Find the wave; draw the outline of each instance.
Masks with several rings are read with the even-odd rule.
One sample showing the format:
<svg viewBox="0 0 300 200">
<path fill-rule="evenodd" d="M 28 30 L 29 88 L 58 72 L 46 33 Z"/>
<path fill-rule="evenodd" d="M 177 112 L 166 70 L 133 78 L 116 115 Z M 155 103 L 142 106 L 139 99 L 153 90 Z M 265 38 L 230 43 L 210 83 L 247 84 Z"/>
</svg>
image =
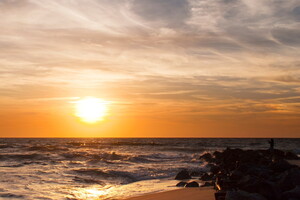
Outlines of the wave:
<svg viewBox="0 0 300 200">
<path fill-rule="evenodd" d="M 194 147 L 167 147 L 161 150 L 164 151 L 175 151 L 180 152 L 195 153 L 200 153 L 204 151 L 205 151 L 205 149 L 197 147 L 196 148 Z"/>
<path fill-rule="evenodd" d="M 76 174 L 81 175 L 92 177 L 93 178 L 89 180 L 93 180 L 98 181 L 97 178 L 105 179 L 106 180 L 115 181 L 119 182 L 123 184 L 125 183 L 129 183 L 134 182 L 138 180 L 134 175 L 129 172 L 119 171 L 109 170 L 111 171 L 104 171 L 100 169 L 96 168 L 81 168 L 83 169 L 77 169 L 72 171 L 76 173 Z M 79 178 L 83 179 L 87 179 L 85 178 L 79 177 Z"/>
<path fill-rule="evenodd" d="M 167 144 L 164 144 L 151 141 L 149 142 L 135 142 L 121 141 L 107 142 L 101 141 L 103 142 L 68 142 L 67 145 L 74 147 L 85 147 L 83 148 L 90 147 L 97 147 L 112 146 L 163 146 Z"/>
<path fill-rule="evenodd" d="M 60 147 L 58 146 L 50 145 L 46 145 L 42 146 L 40 145 L 38 146 L 32 146 L 27 148 L 28 151 L 35 151 L 50 152 L 61 151 L 65 151 L 69 149 L 67 148 Z"/>
<path fill-rule="evenodd" d="M 11 148 L 15 147 L 12 145 L 5 144 L 0 144 L 0 149 Z"/>
<path fill-rule="evenodd" d="M 123 141 L 125 142 L 118 142 L 110 143 L 106 143 L 106 145 L 119 146 L 163 146 L 164 144 L 153 142 L 127 142 Z"/>
<path fill-rule="evenodd" d="M 91 178 L 85 178 L 76 176 L 72 179 L 76 182 L 87 184 L 91 184 L 104 185 L 103 181 L 98 180 Z"/>
<path fill-rule="evenodd" d="M 106 152 L 95 154 L 96 153 L 93 154 L 85 152 L 71 152 L 67 153 L 59 154 L 63 157 L 70 160 L 86 160 L 91 163 L 96 163 L 100 161 L 113 164 L 114 162 L 112 161 L 116 161 L 137 162 L 146 163 L 153 162 L 161 162 L 163 158 L 164 159 L 165 159 L 169 158 L 165 155 L 161 154 L 140 155 L 124 154 L 120 154 L 113 152 Z"/>
<path fill-rule="evenodd" d="M 0 193 L 0 197 L 7 198 L 24 198 L 24 196 L 22 195 L 18 195 L 10 193 L 2 193 L 1 195 Z"/>
<path fill-rule="evenodd" d="M 0 160 L 15 160 L 19 161 L 24 160 L 47 160 L 48 158 L 43 155 L 39 154 L 3 154 L 5 155 L 0 155 Z"/>
</svg>

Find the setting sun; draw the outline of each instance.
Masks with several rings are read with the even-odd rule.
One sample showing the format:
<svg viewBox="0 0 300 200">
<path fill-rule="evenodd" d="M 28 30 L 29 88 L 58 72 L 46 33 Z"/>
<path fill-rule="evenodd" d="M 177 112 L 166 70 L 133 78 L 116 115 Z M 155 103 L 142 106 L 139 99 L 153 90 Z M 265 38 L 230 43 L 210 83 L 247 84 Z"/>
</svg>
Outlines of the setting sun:
<svg viewBox="0 0 300 200">
<path fill-rule="evenodd" d="M 78 101 L 76 101 L 76 111 L 75 115 L 80 118 L 83 122 L 91 123 L 95 123 L 102 120 L 105 115 L 107 115 L 107 102 L 98 98 L 91 97 L 87 97 Z"/>
</svg>

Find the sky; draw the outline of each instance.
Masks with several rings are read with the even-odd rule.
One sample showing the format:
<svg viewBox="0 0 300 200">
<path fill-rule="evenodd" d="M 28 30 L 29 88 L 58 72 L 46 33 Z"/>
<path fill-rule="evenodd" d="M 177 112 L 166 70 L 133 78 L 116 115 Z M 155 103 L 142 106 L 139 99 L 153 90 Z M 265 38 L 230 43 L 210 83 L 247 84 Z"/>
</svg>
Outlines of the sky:
<svg viewBox="0 0 300 200">
<path fill-rule="evenodd" d="M 300 137 L 300 1 L 294 0 L 118 0 L 0 0 L 0 137 Z M 89 96 L 95 97 L 109 102 L 108 113 L 104 120 L 94 124 L 84 123 L 74 115 L 74 101 Z"/>
</svg>

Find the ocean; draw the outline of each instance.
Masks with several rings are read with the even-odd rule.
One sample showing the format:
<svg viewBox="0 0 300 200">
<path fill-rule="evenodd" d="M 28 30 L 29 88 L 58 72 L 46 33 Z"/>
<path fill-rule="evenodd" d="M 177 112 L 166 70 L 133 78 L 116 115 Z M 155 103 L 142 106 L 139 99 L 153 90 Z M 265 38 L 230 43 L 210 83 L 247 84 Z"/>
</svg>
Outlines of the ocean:
<svg viewBox="0 0 300 200">
<path fill-rule="evenodd" d="M 199 160 L 199 155 L 217 150 L 223 150 L 228 147 L 232 148 L 253 149 L 269 149 L 268 139 L 244 139 L 238 138 L 234 139 L 190 138 L 70 138 L 66 139 L 50 138 L 0 138 L 0 199 L 70 199 L 86 199 L 90 200 L 97 199 L 107 200 L 112 199 L 117 199 L 149 193 L 174 189 L 177 182 L 173 178 L 182 169 L 187 169 L 191 171 L 206 171 L 206 164 Z M 291 151 L 300 155 L 300 139 L 275 139 L 275 148 Z"/>
</svg>

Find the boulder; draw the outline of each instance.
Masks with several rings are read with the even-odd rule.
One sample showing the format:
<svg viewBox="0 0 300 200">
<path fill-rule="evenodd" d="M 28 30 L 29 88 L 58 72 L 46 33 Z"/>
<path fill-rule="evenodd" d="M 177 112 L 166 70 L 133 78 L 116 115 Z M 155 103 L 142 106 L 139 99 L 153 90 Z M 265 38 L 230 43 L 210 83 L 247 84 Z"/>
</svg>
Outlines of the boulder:
<svg viewBox="0 0 300 200">
<path fill-rule="evenodd" d="M 295 167 L 296 166 L 292 165 L 285 160 L 281 160 L 277 161 L 273 163 L 270 165 L 270 169 L 274 170 L 273 171 L 277 173 L 281 173 L 285 171 Z"/>
<path fill-rule="evenodd" d="M 244 175 L 242 172 L 236 169 L 236 170 L 233 171 L 230 176 L 230 179 L 236 181 L 240 180 Z"/>
<path fill-rule="evenodd" d="M 285 157 L 285 152 L 281 150 L 275 149 L 273 151 L 273 158 L 278 159 L 284 159 Z"/>
<path fill-rule="evenodd" d="M 178 180 L 191 179 L 191 176 L 190 176 L 188 171 L 187 170 L 183 170 L 181 171 L 176 175 L 175 180 Z"/>
<path fill-rule="evenodd" d="M 195 181 L 191 182 L 190 182 L 185 185 L 185 187 L 199 187 L 199 183 Z"/>
<path fill-rule="evenodd" d="M 192 171 L 190 174 L 190 176 L 193 176 L 191 177 L 195 176 L 199 177 L 199 176 L 203 175 L 204 172 L 202 171 Z"/>
<path fill-rule="evenodd" d="M 240 190 L 236 191 L 228 191 L 226 195 L 225 200 L 267 200 L 266 198 L 259 194 L 254 193 L 250 193 L 243 191 Z"/>
<path fill-rule="evenodd" d="M 211 154 L 210 153 L 206 153 L 202 155 L 198 158 L 201 160 L 203 160 L 207 162 L 212 162 L 213 160 L 213 158 Z"/>
<path fill-rule="evenodd" d="M 297 155 L 292 152 L 286 152 L 285 155 L 285 159 L 290 160 L 298 160 L 299 159 Z"/>
<path fill-rule="evenodd" d="M 264 179 L 268 179 L 271 175 L 271 170 L 264 166 L 253 165 L 249 167 L 246 173 L 253 176 L 259 177 Z"/>
<path fill-rule="evenodd" d="M 240 188 L 243 190 L 252 193 L 257 193 L 267 198 L 268 199 L 276 200 L 280 199 L 280 190 L 278 186 L 272 182 L 263 180 L 258 180 L 248 183 Z"/>
<path fill-rule="evenodd" d="M 294 189 L 284 192 L 281 197 L 281 200 L 282 200 L 298 199 L 299 200 L 300 198 L 300 187 L 299 185 L 294 188 Z"/>
<path fill-rule="evenodd" d="M 184 186 L 188 183 L 186 182 L 180 181 L 182 182 L 177 183 L 176 186 L 179 187 L 186 187 Z"/>
<path fill-rule="evenodd" d="M 300 169 L 298 168 L 293 168 L 284 172 L 278 177 L 279 179 L 278 184 L 282 192 L 288 191 L 293 189 L 294 188 L 298 185 L 300 185 Z"/>
<path fill-rule="evenodd" d="M 202 185 L 200 186 L 202 187 L 206 187 L 215 185 L 212 183 L 214 182 L 207 182 L 207 181 Z"/>
<path fill-rule="evenodd" d="M 244 188 L 242 187 L 247 187 L 248 185 L 255 184 L 258 182 L 258 179 L 255 177 L 248 175 L 244 176 L 236 183 L 240 186 L 238 187 Z"/>
<path fill-rule="evenodd" d="M 216 165 L 212 165 L 210 168 L 210 172 L 213 174 L 217 174 L 221 169 L 220 167 Z"/>
<path fill-rule="evenodd" d="M 213 179 L 213 174 L 208 175 L 210 174 L 206 173 L 204 173 L 200 178 L 200 180 L 205 181 L 209 181 Z"/>
<path fill-rule="evenodd" d="M 220 163 L 222 161 L 223 153 L 218 151 L 215 151 L 213 154 L 214 159 L 216 163 Z"/>
</svg>

